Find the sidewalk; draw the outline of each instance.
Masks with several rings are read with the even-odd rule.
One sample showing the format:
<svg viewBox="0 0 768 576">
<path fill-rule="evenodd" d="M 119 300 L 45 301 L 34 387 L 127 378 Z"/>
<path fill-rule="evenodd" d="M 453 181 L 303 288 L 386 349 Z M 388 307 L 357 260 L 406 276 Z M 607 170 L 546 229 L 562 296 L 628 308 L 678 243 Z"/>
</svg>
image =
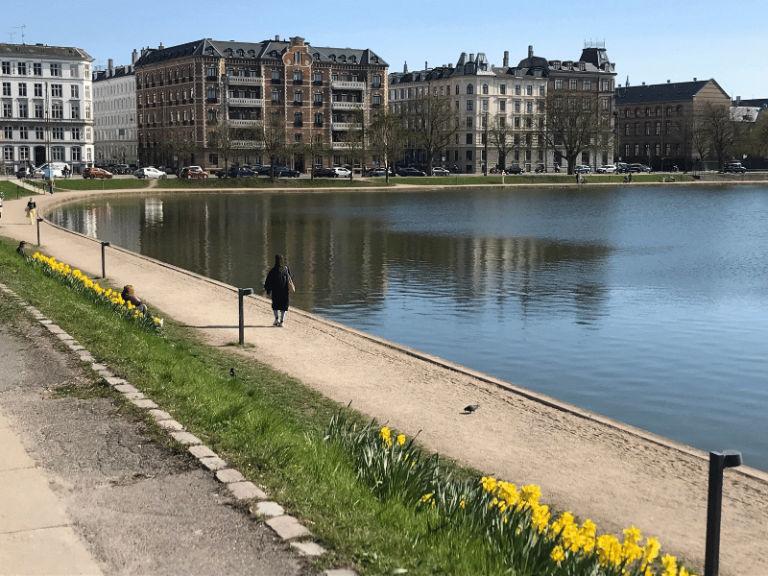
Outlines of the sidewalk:
<svg viewBox="0 0 768 576">
<path fill-rule="evenodd" d="M 599 529 L 618 533 L 631 525 L 642 527 L 644 535 L 658 537 L 666 551 L 697 567 L 703 567 L 707 500 L 707 454 L 700 451 L 431 356 L 377 338 L 292 308 L 284 329 L 273 329 L 270 303 L 261 296 L 245 297 L 245 340 L 256 347 L 240 351 L 287 373 L 343 405 L 347 404 L 411 436 L 420 432 L 419 440 L 430 449 L 518 485 L 540 484 L 544 503 L 594 521 Z M 132 284 L 149 305 L 195 329 L 214 347 L 238 340 L 237 289 L 115 247 L 108 248 L 105 272 L 114 286 Z M 768 557 L 764 552 L 768 534 L 768 474 L 746 467 L 725 471 L 720 567 L 722 575 L 768 574 Z M 55 227 L 46 222 L 41 224 L 41 250 L 97 278 L 101 270 L 100 242 Z M 6 201 L 0 234 L 35 244 L 36 228 L 24 220 L 23 201 Z M 60 192 L 35 198 L 41 215 L 55 203 L 92 196 L 104 196 L 104 192 Z M 483 408 L 470 417 L 459 416 L 464 405 L 480 403 Z"/>
</svg>

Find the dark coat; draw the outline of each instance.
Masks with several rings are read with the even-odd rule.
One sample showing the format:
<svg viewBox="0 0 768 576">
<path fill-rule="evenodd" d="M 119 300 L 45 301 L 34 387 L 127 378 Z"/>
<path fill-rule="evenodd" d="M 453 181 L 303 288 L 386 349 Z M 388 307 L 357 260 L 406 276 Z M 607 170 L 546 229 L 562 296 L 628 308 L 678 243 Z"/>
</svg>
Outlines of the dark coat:
<svg viewBox="0 0 768 576">
<path fill-rule="evenodd" d="M 285 266 L 282 273 L 275 266 L 270 270 L 265 280 L 264 287 L 266 293 L 272 297 L 272 310 L 288 311 L 289 306 L 289 299 L 288 274 L 293 280 L 293 275 L 287 266 Z"/>
</svg>

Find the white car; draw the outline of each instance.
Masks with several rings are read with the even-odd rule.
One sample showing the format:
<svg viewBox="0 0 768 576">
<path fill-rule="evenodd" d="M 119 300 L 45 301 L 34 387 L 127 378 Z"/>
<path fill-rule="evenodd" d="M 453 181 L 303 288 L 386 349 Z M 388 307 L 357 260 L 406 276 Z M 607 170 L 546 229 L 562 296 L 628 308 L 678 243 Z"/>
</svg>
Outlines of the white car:
<svg viewBox="0 0 768 576">
<path fill-rule="evenodd" d="M 351 174 L 351 172 L 349 169 L 341 167 L 332 168 L 336 174 L 336 177 L 344 178 L 348 178 Z"/>
<path fill-rule="evenodd" d="M 139 169 L 134 172 L 134 176 L 138 178 L 157 179 L 163 179 L 167 177 L 166 173 L 153 167 L 145 167 Z"/>
<path fill-rule="evenodd" d="M 609 174 L 614 173 L 618 170 L 617 169 L 616 165 L 611 164 L 607 164 L 599 167 L 596 171 L 599 173 L 605 173 Z"/>
<path fill-rule="evenodd" d="M 431 173 L 432 171 L 432 176 L 449 176 L 450 172 L 446 169 L 441 167 L 433 167 Z"/>
</svg>

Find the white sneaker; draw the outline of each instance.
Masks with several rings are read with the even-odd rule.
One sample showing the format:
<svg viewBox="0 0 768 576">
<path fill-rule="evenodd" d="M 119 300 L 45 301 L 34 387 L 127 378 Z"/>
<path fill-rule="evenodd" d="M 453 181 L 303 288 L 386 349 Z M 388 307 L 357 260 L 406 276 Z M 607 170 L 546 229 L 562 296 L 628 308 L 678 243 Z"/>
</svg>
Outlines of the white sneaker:
<svg viewBox="0 0 768 576">
<path fill-rule="evenodd" d="M 278 323 L 278 325 L 279 327 L 283 327 L 283 323 L 282 321 Z"/>
<path fill-rule="evenodd" d="M 276 327 L 280 326 L 280 324 L 279 320 L 275 319 L 274 324 L 273 322 L 273 326 L 277 326 Z"/>
</svg>

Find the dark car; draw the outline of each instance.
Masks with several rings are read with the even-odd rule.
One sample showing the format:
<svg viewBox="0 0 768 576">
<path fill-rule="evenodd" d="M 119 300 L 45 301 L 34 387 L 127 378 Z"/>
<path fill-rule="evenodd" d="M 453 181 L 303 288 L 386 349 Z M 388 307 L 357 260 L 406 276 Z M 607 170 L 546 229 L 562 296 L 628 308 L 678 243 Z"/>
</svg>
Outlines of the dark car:
<svg viewBox="0 0 768 576">
<path fill-rule="evenodd" d="M 313 176 L 317 178 L 332 178 L 336 177 L 336 173 L 333 169 L 329 168 L 316 168 L 313 172 Z"/>
<path fill-rule="evenodd" d="M 518 174 L 518 175 L 523 173 L 523 168 L 518 165 L 513 165 L 515 166 L 508 167 L 505 171 L 506 174 Z"/>
<path fill-rule="evenodd" d="M 409 167 L 405 167 L 407 168 L 402 168 L 397 171 L 397 176 L 412 177 L 423 177 L 427 175 L 424 172 L 415 168 Z"/>
<path fill-rule="evenodd" d="M 730 173 L 746 173 L 746 168 L 739 162 L 726 162 L 724 165 L 723 172 Z"/>
<path fill-rule="evenodd" d="M 650 173 L 651 171 L 650 167 L 642 164 L 635 163 L 627 165 L 627 172 L 634 173 L 646 172 Z"/>
<path fill-rule="evenodd" d="M 276 177 L 283 178 L 297 178 L 300 176 L 300 172 L 297 171 L 284 166 L 277 166 L 274 173 Z"/>
<path fill-rule="evenodd" d="M 255 171 L 248 168 L 242 167 L 231 167 L 228 171 L 228 176 L 232 178 L 243 177 L 252 177 L 256 175 Z"/>
<path fill-rule="evenodd" d="M 627 173 L 628 171 L 628 164 L 621 162 L 620 162 L 616 164 L 616 172 L 619 173 Z"/>
</svg>

